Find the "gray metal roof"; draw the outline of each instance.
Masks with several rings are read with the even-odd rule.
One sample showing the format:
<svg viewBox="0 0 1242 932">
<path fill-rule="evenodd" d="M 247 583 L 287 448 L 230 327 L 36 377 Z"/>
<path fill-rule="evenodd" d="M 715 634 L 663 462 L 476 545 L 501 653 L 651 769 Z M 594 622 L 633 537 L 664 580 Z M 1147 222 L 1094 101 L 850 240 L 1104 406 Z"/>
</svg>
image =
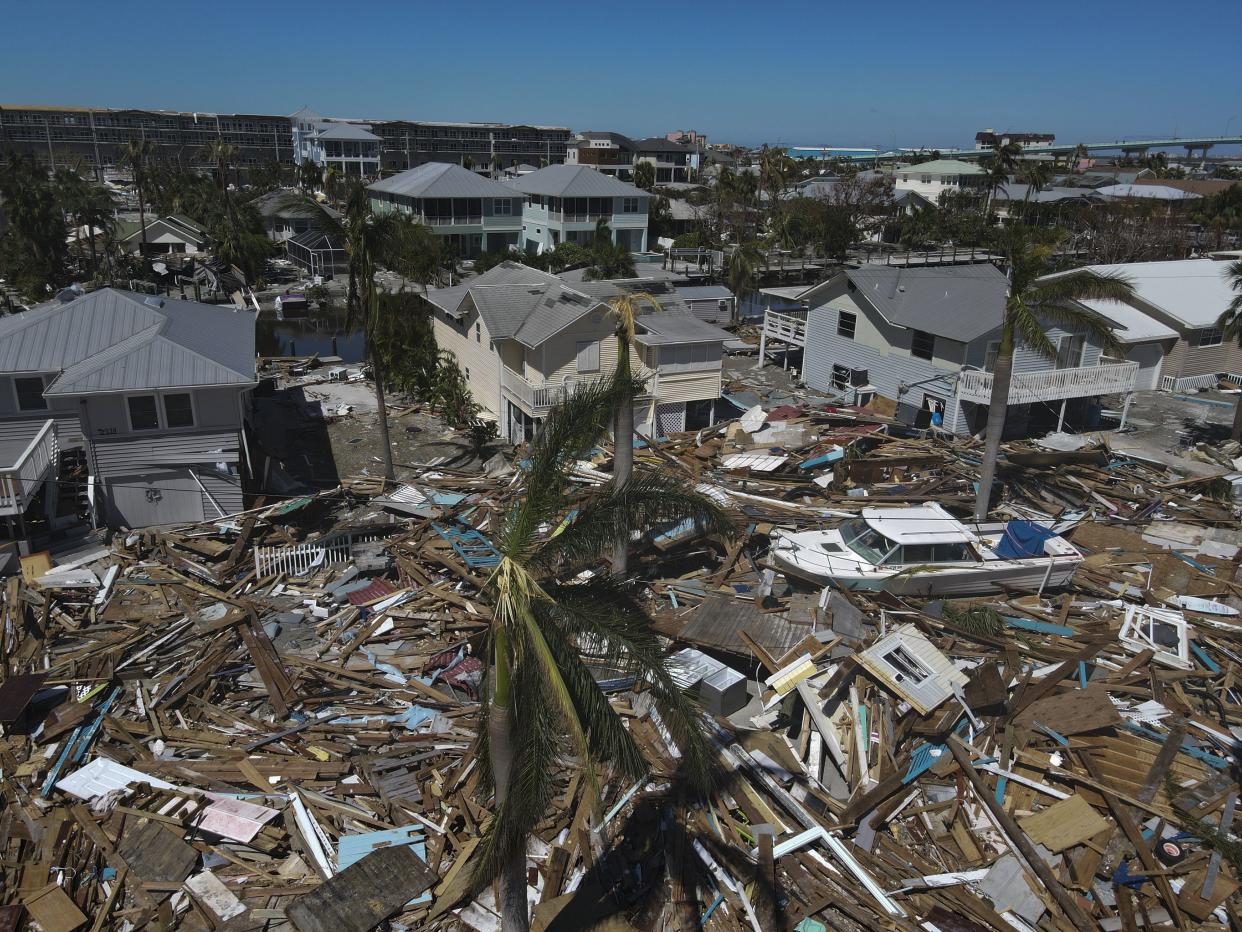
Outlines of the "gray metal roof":
<svg viewBox="0 0 1242 932">
<path fill-rule="evenodd" d="M 333 125 L 317 133 L 316 138 L 320 140 L 368 141 L 380 142 L 380 137 L 360 126 L 342 123 Z"/>
<path fill-rule="evenodd" d="M 554 164 L 507 182 L 507 186 L 522 193 L 561 197 L 650 197 L 647 192 L 589 167 L 563 164 Z"/>
<path fill-rule="evenodd" d="M 636 338 L 641 343 L 648 345 L 713 342 L 721 342 L 733 338 L 731 334 L 688 313 L 678 311 L 645 314 L 638 320 L 641 331 Z"/>
<path fill-rule="evenodd" d="M 429 162 L 367 186 L 369 190 L 413 198 L 514 198 L 514 191 L 499 182 L 493 181 L 454 163 Z"/>
<path fill-rule="evenodd" d="M 676 288 L 679 295 L 686 301 L 731 299 L 735 296 L 728 288 L 722 285 L 708 285 L 706 286 L 681 286 Z"/>
<path fill-rule="evenodd" d="M 962 342 L 970 342 L 999 326 L 1002 322 L 1006 292 L 1006 278 L 991 264 L 922 268 L 898 268 L 878 266 L 847 270 L 844 274 L 856 289 L 855 294 L 864 298 L 890 323 Z"/>
<path fill-rule="evenodd" d="M 45 394 L 56 395 L 178 387 L 252 384 L 255 380 L 255 315 L 249 311 L 170 299 L 149 298 L 141 294 L 106 288 L 65 303 L 51 303 L 0 320 L 0 372 L 58 372 Z"/>
</svg>

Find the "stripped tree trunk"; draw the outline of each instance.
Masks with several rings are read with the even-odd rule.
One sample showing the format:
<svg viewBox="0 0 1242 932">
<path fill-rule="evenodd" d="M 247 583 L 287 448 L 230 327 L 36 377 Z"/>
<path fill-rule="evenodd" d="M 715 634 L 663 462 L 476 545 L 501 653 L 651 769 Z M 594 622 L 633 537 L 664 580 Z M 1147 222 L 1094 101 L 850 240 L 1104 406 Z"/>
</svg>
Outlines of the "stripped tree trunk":
<svg viewBox="0 0 1242 932">
<path fill-rule="evenodd" d="M 383 450 L 384 475 L 386 479 L 395 479 L 395 473 L 386 408 L 382 363 L 377 353 L 372 352 L 371 360 L 379 418 L 378 423 L 380 438 Z"/>
<path fill-rule="evenodd" d="M 1231 439 L 1236 440 L 1242 440 L 1242 396 L 1240 396 L 1238 401 L 1235 405 L 1235 409 L 1231 433 Z"/>
<path fill-rule="evenodd" d="M 985 450 L 979 477 L 979 486 L 974 513 L 975 521 L 984 521 L 988 514 L 990 498 L 1006 418 L 1013 364 L 1013 342 L 1011 334 L 1004 333 L 993 369 L 993 377 L 985 439 Z"/>
<path fill-rule="evenodd" d="M 634 400 L 627 392 L 615 412 L 614 425 L 614 486 L 619 489 L 629 480 L 633 469 Z M 613 563 L 615 575 L 624 575 L 628 569 L 628 558 L 629 536 L 628 531 L 623 531 L 616 542 Z M 630 352 L 625 336 L 619 334 L 618 339 L 621 344 L 618 372 L 628 380 L 630 374 L 629 358 Z"/>
<path fill-rule="evenodd" d="M 507 640 L 502 631 L 496 634 L 494 650 L 492 696 L 489 708 L 488 727 L 489 752 L 497 811 L 508 798 L 515 756 L 512 738 L 517 728 L 511 698 L 509 667 L 507 653 Z M 499 900 L 502 932 L 529 932 L 529 912 L 524 851 L 519 850 L 503 864 L 499 880 Z"/>
</svg>

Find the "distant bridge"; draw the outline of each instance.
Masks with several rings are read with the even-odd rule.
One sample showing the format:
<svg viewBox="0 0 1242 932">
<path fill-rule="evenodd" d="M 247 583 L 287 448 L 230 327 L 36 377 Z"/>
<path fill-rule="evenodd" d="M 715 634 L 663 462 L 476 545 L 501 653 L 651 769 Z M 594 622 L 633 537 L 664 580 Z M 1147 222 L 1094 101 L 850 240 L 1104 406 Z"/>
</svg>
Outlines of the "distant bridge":
<svg viewBox="0 0 1242 932">
<path fill-rule="evenodd" d="M 1133 140 L 1119 140 L 1080 144 L 1088 153 L 1103 152 L 1120 152 L 1127 156 L 1145 157 L 1150 150 L 1184 148 L 1189 158 L 1200 151 L 1205 158 L 1208 151 L 1215 146 L 1242 145 L 1242 135 Z M 893 160 L 916 154 L 926 154 L 934 150 L 904 148 L 895 151 L 847 154 L 839 157 L 854 161 Z M 1024 154 L 1072 154 L 1080 148 L 1078 143 L 1034 145 L 1023 149 Z M 940 157 L 948 159 L 976 159 L 989 156 L 993 152 L 991 148 L 981 149 L 971 148 L 967 149 L 939 149 Z"/>
</svg>

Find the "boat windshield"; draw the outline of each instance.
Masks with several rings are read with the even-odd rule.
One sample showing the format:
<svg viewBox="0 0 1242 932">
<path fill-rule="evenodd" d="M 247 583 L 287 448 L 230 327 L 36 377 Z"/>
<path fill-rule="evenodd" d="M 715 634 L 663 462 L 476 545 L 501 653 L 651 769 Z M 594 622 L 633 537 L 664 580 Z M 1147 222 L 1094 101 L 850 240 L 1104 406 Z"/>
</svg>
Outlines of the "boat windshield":
<svg viewBox="0 0 1242 932">
<path fill-rule="evenodd" d="M 845 544 L 853 551 L 869 563 L 877 565 L 894 549 L 894 543 L 871 527 L 863 519 L 852 519 L 843 523 L 839 529 Z"/>
</svg>

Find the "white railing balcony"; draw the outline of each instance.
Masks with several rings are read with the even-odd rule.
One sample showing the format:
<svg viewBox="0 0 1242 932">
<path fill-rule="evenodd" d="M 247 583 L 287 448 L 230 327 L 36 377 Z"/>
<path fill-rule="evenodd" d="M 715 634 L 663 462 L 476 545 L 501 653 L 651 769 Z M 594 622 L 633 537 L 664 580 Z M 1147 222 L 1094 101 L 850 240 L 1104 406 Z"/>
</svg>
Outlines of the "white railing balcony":
<svg viewBox="0 0 1242 932">
<path fill-rule="evenodd" d="M 501 389 L 531 414 L 535 416 L 544 416 L 554 407 L 569 398 L 576 392 L 593 384 L 601 375 L 586 375 L 561 382 L 536 384 L 516 373 L 502 366 L 501 373 Z M 650 400 L 652 388 L 649 383 L 647 390 L 640 394 L 636 400 Z"/>
<path fill-rule="evenodd" d="M 1016 373 L 1012 376 L 1008 401 L 1011 406 L 1075 398 L 1127 393 L 1134 390 L 1139 364 L 1134 362 L 1086 367 L 1044 370 L 1028 373 Z M 961 400 L 987 405 L 991 399 L 993 373 L 977 370 L 963 370 L 958 376 L 958 395 Z"/>
<path fill-rule="evenodd" d="M 11 465 L 0 462 L 0 515 L 10 516 L 23 514 L 47 477 L 56 473 L 59 452 L 55 421 L 49 418 L 23 449 L 14 449 L 15 457 L 1 445 L 0 450 L 7 454 L 3 459 L 12 459 Z"/>
<path fill-rule="evenodd" d="M 796 346 L 805 347 L 806 343 L 806 326 L 807 312 L 777 312 L 766 309 L 764 317 L 764 324 L 762 334 L 765 340 L 774 339 Z"/>
</svg>

